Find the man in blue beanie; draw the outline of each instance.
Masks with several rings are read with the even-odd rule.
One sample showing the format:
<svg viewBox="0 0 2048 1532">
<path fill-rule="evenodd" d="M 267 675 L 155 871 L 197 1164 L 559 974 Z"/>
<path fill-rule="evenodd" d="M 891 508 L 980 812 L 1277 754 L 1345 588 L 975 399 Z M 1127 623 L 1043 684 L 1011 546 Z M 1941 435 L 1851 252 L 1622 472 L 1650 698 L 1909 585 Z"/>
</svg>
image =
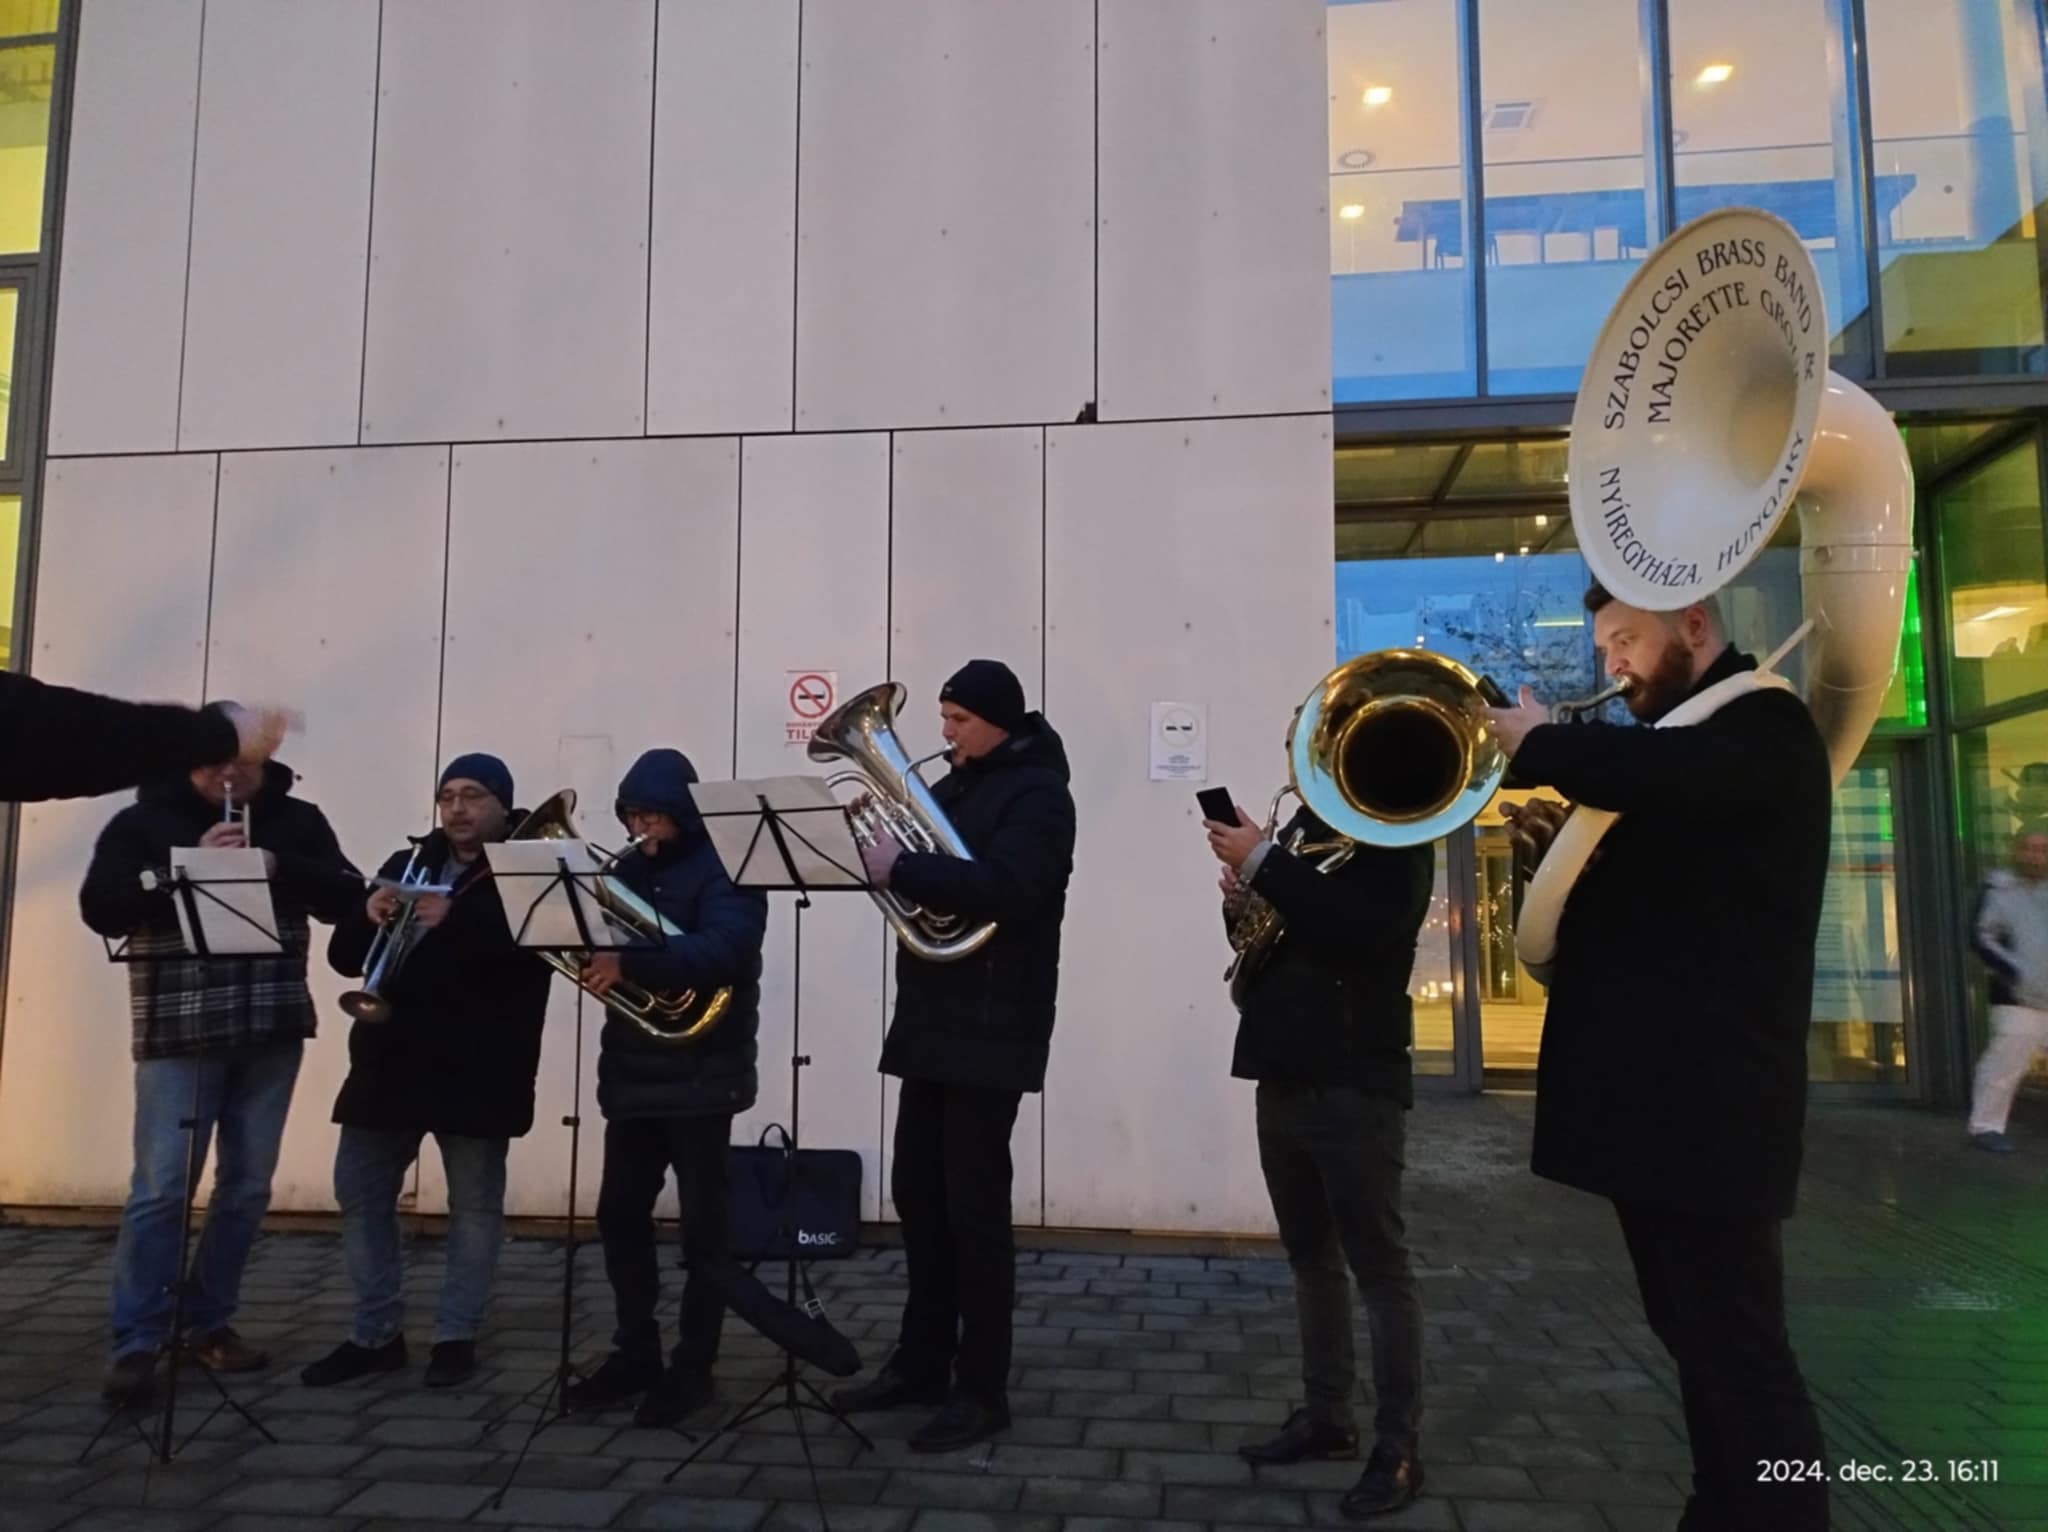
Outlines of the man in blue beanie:
<svg viewBox="0 0 2048 1532">
<path fill-rule="evenodd" d="M 597 1100 L 607 1123 L 597 1219 L 618 1320 L 611 1352 L 592 1374 L 567 1389 L 569 1406 L 593 1410 L 641 1394 L 634 1421 L 641 1426 L 668 1426 L 710 1403 L 725 1306 L 720 1274 L 729 1261 L 727 1156 L 733 1117 L 754 1105 L 758 1089 L 756 1036 L 767 901 L 765 893 L 732 885 L 688 792 L 698 776 L 687 757 L 672 748 L 643 753 L 620 783 L 615 811 L 638 845 L 613 874 L 681 931 L 661 949 L 595 953 L 587 961 L 582 982 L 601 994 L 623 981 L 658 991 L 693 990 L 701 1001 L 723 987 L 732 990 L 728 1008 L 711 1030 L 686 1047 L 658 1040 L 616 1013 L 608 1015 L 601 1038 Z M 681 1297 L 677 1342 L 665 1368 L 657 1309 L 660 1279 L 654 1208 L 670 1169 L 677 1178 L 683 1254 L 690 1270 Z"/>
<path fill-rule="evenodd" d="M 344 1255 L 358 1301 L 350 1337 L 300 1375 L 308 1387 L 328 1386 L 407 1365 L 398 1198 L 427 1133 L 438 1143 L 448 1188 L 446 1263 L 425 1384 L 452 1387 L 475 1372 L 477 1340 L 501 1249 L 508 1142 L 530 1131 L 551 970 L 538 956 L 515 945 L 484 851 L 519 821 L 511 772 L 495 755 L 458 756 L 442 771 L 437 797 L 438 828 L 413 847 L 391 854 L 378 877 L 393 883 L 411 866 L 417 881 L 450 889 L 414 898 L 414 942 L 399 968 L 379 985 L 380 1006 L 355 1005 L 349 1068 L 332 1113 L 341 1130 L 334 1166 L 335 1195 L 342 1214 Z M 337 924 L 329 947 L 329 964 L 348 977 L 362 976 L 376 934 L 399 913 L 399 896 L 381 884 Z"/>
</svg>

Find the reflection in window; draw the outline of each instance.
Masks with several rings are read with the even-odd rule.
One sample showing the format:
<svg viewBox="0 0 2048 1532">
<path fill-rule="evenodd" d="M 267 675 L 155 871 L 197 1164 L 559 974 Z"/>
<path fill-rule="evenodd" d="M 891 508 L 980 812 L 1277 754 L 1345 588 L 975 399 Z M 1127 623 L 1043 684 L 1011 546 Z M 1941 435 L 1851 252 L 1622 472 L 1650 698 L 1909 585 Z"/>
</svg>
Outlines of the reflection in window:
<svg viewBox="0 0 2048 1532">
<path fill-rule="evenodd" d="M 0 287 L 0 457 L 11 461 L 15 455 L 12 449 L 13 399 L 13 379 L 20 297 L 20 289 L 11 287 Z"/>
<path fill-rule="evenodd" d="M 56 56 L 53 46 L 0 49 L 0 253 L 29 253 L 40 249 L 44 202 L 44 180 L 48 149 L 51 91 Z"/>
<path fill-rule="evenodd" d="M 16 605 L 20 524 L 20 496 L 0 496 L 0 669 L 13 668 L 12 627 Z"/>
<path fill-rule="evenodd" d="M 1490 393 L 1569 392 L 1575 390 L 1600 324 L 1654 240 L 1646 226 L 1636 0 L 1480 0 L 1486 260 L 1487 374 Z"/>
<path fill-rule="evenodd" d="M 1815 1081 L 1900 1082 L 1906 1072 L 1892 768 L 1885 761 L 1854 766 L 1833 795 L 1830 859 L 1816 948 L 1812 1023 L 1808 1036 L 1809 1077 Z"/>
<path fill-rule="evenodd" d="M 0 37 L 36 36 L 54 34 L 58 26 L 59 0 L 0 0 Z"/>
<path fill-rule="evenodd" d="M 1888 369 L 1895 374 L 2014 373 L 2041 370 L 2044 356 L 2033 181 L 2044 146 L 2028 142 L 2029 108 L 2041 109 L 2042 86 L 2034 44 L 2019 31 L 2022 8 L 1997 0 L 1865 0 L 1875 172 L 1881 193 L 1877 224 Z"/>
<path fill-rule="evenodd" d="M 1854 201 L 1838 196 L 1829 92 L 1820 86 L 1830 70 L 1825 0 L 1693 0 L 1669 6 L 1670 76 L 1676 208 L 1680 224 L 1716 208 L 1747 205 L 1775 214 L 1793 227 L 1813 255 L 1838 355 L 1847 332 L 1868 313 L 1868 287 L 1859 228 L 1854 218 L 1843 229 L 1838 210 Z M 1881 224 L 1904 191 L 1904 178 L 1887 175 L 1877 185 Z M 1858 335 L 1856 349 L 1867 350 L 1868 340 Z"/>
<path fill-rule="evenodd" d="M 1476 390 L 1474 325 L 1466 264 L 1457 0 L 1381 0 L 1373 5 L 1335 5 L 1327 10 L 1330 111 L 1330 193 L 1333 323 L 1333 398 L 1338 402 L 1470 395 Z"/>
<path fill-rule="evenodd" d="M 2048 691 L 2048 562 L 2045 558 L 2037 449 L 2029 439 L 1939 491 L 1933 505 L 1949 599 L 1951 683 L 1955 714 L 1964 717 L 2035 692 Z"/>
</svg>

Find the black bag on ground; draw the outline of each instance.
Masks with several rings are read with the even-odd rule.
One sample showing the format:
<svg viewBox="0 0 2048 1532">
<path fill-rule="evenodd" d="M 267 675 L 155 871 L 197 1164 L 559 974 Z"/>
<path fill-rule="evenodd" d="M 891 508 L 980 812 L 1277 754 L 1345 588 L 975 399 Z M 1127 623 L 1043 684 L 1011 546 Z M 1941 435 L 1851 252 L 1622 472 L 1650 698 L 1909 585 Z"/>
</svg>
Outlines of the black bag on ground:
<svg viewBox="0 0 2048 1532">
<path fill-rule="evenodd" d="M 793 1255 L 803 1261 L 851 1257 L 859 1250 L 863 1161 L 856 1151 L 799 1149 L 791 1162 L 786 1131 L 778 1124 L 769 1124 L 755 1146 L 734 1147 L 729 1154 L 731 1251 L 741 1261 L 780 1260 Z M 781 1146 L 769 1147 L 770 1134 L 781 1136 Z"/>
</svg>

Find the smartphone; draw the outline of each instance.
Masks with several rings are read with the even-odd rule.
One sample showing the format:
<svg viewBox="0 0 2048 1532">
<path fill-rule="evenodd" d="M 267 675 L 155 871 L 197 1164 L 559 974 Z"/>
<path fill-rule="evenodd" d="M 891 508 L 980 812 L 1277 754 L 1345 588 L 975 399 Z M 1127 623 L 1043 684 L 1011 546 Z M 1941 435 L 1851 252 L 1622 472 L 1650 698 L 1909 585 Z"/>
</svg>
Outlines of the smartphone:
<svg viewBox="0 0 2048 1532">
<path fill-rule="evenodd" d="M 1513 702 L 1489 676 L 1482 675 L 1477 678 L 1477 689 L 1486 705 L 1497 708 L 1508 708 L 1514 706 Z"/>
<path fill-rule="evenodd" d="M 1238 824 L 1237 809 L 1227 788 L 1213 787 L 1199 791 L 1197 797 L 1204 819 L 1232 826 Z"/>
</svg>

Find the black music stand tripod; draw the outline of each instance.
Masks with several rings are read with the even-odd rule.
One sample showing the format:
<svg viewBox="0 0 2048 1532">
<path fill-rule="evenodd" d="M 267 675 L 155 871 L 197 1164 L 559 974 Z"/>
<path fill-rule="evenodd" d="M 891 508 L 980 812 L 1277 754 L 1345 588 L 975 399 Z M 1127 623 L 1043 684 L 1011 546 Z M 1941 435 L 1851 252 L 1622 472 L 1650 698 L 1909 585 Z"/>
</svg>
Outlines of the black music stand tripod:
<svg viewBox="0 0 2048 1532">
<path fill-rule="evenodd" d="M 819 777 L 796 776 L 749 781 L 693 784 L 692 797 L 735 887 L 796 893 L 793 960 L 790 1124 L 784 1140 L 786 1184 L 793 1187 L 799 1142 L 801 1070 L 812 1062 L 801 1050 L 801 992 L 803 916 L 813 893 L 871 889 L 845 809 Z M 800 1372 L 796 1352 L 778 1342 L 785 1356 L 781 1371 L 664 1476 L 666 1484 L 702 1455 L 718 1437 L 786 1408 L 794 1417 L 806 1464 L 818 1488 L 804 1416 L 806 1412 L 820 1413 L 850 1433 L 865 1451 L 874 1443 Z M 795 1197 L 786 1197 L 780 1237 L 785 1246 L 785 1301 L 791 1310 L 798 1309 L 799 1260 L 794 1219 Z M 823 1310 L 804 1273 L 805 1311 L 816 1317 Z"/>
<path fill-rule="evenodd" d="M 597 951 L 646 950 L 654 944 L 626 931 L 607 918 L 591 884 L 602 874 L 585 852 L 569 853 L 567 841 L 500 842 L 487 847 L 494 881 L 506 886 L 535 881 L 540 884 L 522 915 L 515 918 L 509 897 L 504 901 L 515 944 L 531 951 L 569 956 Z M 564 1234 L 558 1364 L 551 1374 L 486 1428 L 495 1432 L 537 1393 L 542 1395 L 534 1423 L 492 1505 L 500 1506 L 535 1441 L 547 1428 L 573 1415 L 566 1395 L 572 1383 L 584 1379 L 571 1361 L 571 1336 L 574 1320 L 574 1269 L 578 1247 L 576 1202 L 580 1155 L 582 1069 L 585 990 L 577 987 L 573 1076 L 578 1099 L 561 1123 L 569 1130 L 569 1166 L 567 1220 Z M 696 1438 L 678 1430 L 687 1442 Z"/>
<path fill-rule="evenodd" d="M 191 1107 L 179 1124 L 186 1137 L 178 1269 L 167 1290 L 173 1300 L 164 1395 L 157 1437 L 151 1438 L 129 1403 L 113 1409 L 79 1455 L 82 1465 L 116 1419 L 127 1419 L 155 1463 L 167 1465 L 224 1411 L 232 1411 L 273 1446 L 278 1441 L 247 1407 L 231 1396 L 212 1367 L 199 1367 L 219 1398 L 181 1443 L 174 1440 L 179 1374 L 187 1343 L 186 1300 L 193 1288 L 190 1275 L 192 1211 L 201 1166 L 202 1068 L 194 1068 Z M 283 953 L 273 907 L 269 926 L 212 890 L 227 886 L 270 886 L 267 876 L 196 879 L 181 867 L 167 874 L 144 873 L 145 888 L 167 887 L 177 904 L 186 945 L 176 950 L 135 953 L 132 936 L 108 947 L 109 961 L 146 964 L 216 956 L 236 956 Z"/>
</svg>

